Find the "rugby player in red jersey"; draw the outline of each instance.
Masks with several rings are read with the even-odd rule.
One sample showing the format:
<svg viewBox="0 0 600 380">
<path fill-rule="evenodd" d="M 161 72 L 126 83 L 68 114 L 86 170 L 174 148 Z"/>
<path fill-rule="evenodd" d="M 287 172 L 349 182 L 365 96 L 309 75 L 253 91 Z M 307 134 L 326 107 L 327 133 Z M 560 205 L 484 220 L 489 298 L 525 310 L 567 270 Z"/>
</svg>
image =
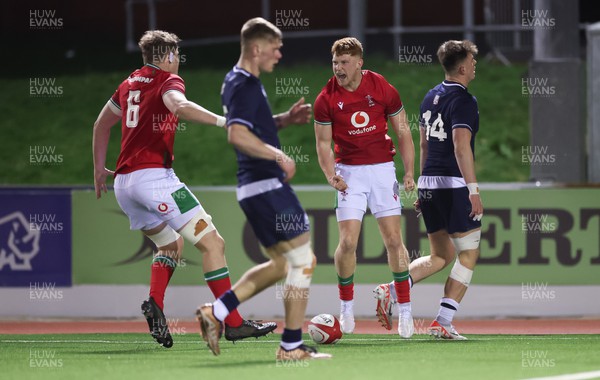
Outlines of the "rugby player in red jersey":
<svg viewBox="0 0 600 380">
<path fill-rule="evenodd" d="M 179 118 L 202 124 L 224 126 L 225 118 L 210 112 L 186 98 L 184 81 L 177 75 L 180 61 L 178 46 L 180 39 L 174 34 L 157 30 L 145 32 L 139 42 L 145 64 L 123 81 L 101 111 L 94 125 L 93 136 L 94 175 L 96 196 L 100 199 L 102 191 L 107 192 L 106 181 L 107 177 L 114 174 L 115 196 L 122 210 L 129 217 L 131 230 L 141 230 L 159 248 L 152 261 L 149 299 L 143 302 L 142 311 L 147 320 L 150 332 L 154 339 L 164 347 L 171 347 L 173 343 L 163 311 L 165 290 L 180 259 L 184 238 L 193 244 L 202 254 L 204 277 L 213 294 L 218 298 L 232 287 L 224 253 L 224 242 L 215 227 L 210 216 L 184 183 L 179 180 L 172 167 L 174 158 L 173 147 Z M 277 327 L 275 323 L 261 323 L 243 320 L 237 311 L 230 314 L 226 320 L 225 336 L 229 341 L 266 335 Z M 112 126 L 121 120 L 121 149 L 115 172 L 106 169 L 106 153 Z"/>
<path fill-rule="evenodd" d="M 403 186 L 406 191 L 414 190 L 414 145 L 404 109 L 397 91 L 382 75 L 363 69 L 363 51 L 361 43 L 355 38 L 347 37 L 334 42 L 331 50 L 333 75 L 315 101 L 314 124 L 319 163 L 329 184 L 336 189 L 336 213 L 339 230 L 339 241 L 334 258 L 338 279 L 339 294 L 341 302 L 340 322 L 344 333 L 352 333 L 355 327 L 353 307 L 354 289 L 354 275 L 356 267 L 356 250 L 363 217 L 368 207 L 376 218 L 388 255 L 388 261 L 393 277 L 398 300 L 399 319 L 398 332 L 404 338 L 409 338 L 415 333 L 411 309 L 408 265 L 409 257 L 402 240 L 400 218 L 401 212 L 400 187 L 396 178 L 396 170 L 393 158 L 396 152 L 393 142 L 387 133 L 389 121 L 398 138 L 399 150 L 404 166 Z M 378 308 L 383 309 L 380 320 L 387 329 L 391 329 L 391 303 L 381 289 L 377 288 Z M 333 139 L 334 151 L 330 148 Z"/>
</svg>

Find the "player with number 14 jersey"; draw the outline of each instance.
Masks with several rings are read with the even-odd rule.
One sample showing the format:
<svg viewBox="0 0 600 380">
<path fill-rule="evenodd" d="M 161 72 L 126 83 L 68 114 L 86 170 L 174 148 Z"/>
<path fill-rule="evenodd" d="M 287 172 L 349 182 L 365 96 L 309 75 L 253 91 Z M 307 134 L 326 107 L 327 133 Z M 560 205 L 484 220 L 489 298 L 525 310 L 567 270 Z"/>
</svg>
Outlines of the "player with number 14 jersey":
<svg viewBox="0 0 600 380">
<path fill-rule="evenodd" d="M 468 92 L 466 87 L 461 84 L 449 80 L 445 80 L 428 92 L 421 105 L 420 112 L 421 116 L 420 121 L 421 126 L 426 129 L 426 133 L 428 145 L 428 155 L 421 176 L 463 177 L 461 173 L 456 160 L 452 138 L 452 130 L 456 128 L 465 128 L 470 130 L 471 134 L 470 147 L 475 156 L 474 146 L 475 136 L 479 128 L 479 116 L 476 98 Z"/>
</svg>

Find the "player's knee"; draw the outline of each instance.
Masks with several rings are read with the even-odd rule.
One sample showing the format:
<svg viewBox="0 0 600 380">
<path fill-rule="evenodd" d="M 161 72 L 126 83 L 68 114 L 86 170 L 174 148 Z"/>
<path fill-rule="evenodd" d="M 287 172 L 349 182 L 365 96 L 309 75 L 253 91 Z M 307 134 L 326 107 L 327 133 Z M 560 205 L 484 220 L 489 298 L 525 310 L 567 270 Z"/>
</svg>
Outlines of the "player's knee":
<svg viewBox="0 0 600 380">
<path fill-rule="evenodd" d="M 443 257 L 432 254 L 430 257 L 429 261 L 429 265 L 434 268 L 435 268 L 436 272 L 437 272 L 445 268 L 451 263 L 453 262 L 454 257 Z"/>
<path fill-rule="evenodd" d="M 396 235 L 389 236 L 386 240 L 386 248 L 388 252 L 397 252 L 402 255 L 404 254 L 405 248 L 400 234 Z"/>
<path fill-rule="evenodd" d="M 167 224 L 162 230 L 155 234 L 150 235 L 146 235 L 156 246 L 159 251 L 165 250 L 166 251 L 178 251 L 178 240 L 181 239 L 181 235 L 180 235 Z"/>
<path fill-rule="evenodd" d="M 190 220 L 184 227 L 179 230 L 179 232 L 183 238 L 194 245 L 195 245 L 199 242 L 212 231 L 216 231 L 216 228 L 212 222 L 212 217 L 208 214 L 201 208 L 198 213 L 190 219 Z M 213 240 L 209 236 L 209 240 Z"/>
<path fill-rule="evenodd" d="M 170 257 L 174 259 L 178 262 L 179 262 L 183 249 L 184 241 L 183 243 L 183 238 L 179 235 L 176 241 L 160 249 L 157 255 L 160 254 Z"/>
<path fill-rule="evenodd" d="M 473 273 L 473 270 L 466 267 L 460 261 L 460 257 L 456 258 L 453 268 L 451 270 L 449 277 L 459 282 L 468 287 L 471 281 Z"/>
<path fill-rule="evenodd" d="M 340 239 L 339 244 L 339 251 L 343 254 L 353 254 L 356 250 L 357 246 L 357 242 L 355 239 L 348 237 L 344 237 Z"/>
<path fill-rule="evenodd" d="M 160 262 L 170 266 L 175 267 L 179 261 L 183 245 L 183 240 L 180 235 L 169 226 L 167 226 L 157 233 L 152 235 L 147 235 L 148 238 L 154 242 L 158 250 L 154 255 L 153 262 Z"/>
<path fill-rule="evenodd" d="M 283 255 L 287 262 L 287 274 L 285 284 L 289 286 L 293 286 L 299 288 L 309 288 L 316 263 L 316 258 L 311 249 L 310 242 L 309 242 L 301 246 L 294 248 Z"/>
<path fill-rule="evenodd" d="M 224 252 L 225 248 L 225 241 L 219 233 L 215 229 L 203 237 L 200 242 L 205 244 L 206 246 L 210 247 L 211 251 Z"/>
<path fill-rule="evenodd" d="M 271 258 L 270 263 L 275 269 L 276 273 L 278 273 L 278 281 L 283 279 L 286 278 L 288 271 L 288 262 L 286 258 L 282 255 L 279 255 L 279 256 Z"/>
</svg>

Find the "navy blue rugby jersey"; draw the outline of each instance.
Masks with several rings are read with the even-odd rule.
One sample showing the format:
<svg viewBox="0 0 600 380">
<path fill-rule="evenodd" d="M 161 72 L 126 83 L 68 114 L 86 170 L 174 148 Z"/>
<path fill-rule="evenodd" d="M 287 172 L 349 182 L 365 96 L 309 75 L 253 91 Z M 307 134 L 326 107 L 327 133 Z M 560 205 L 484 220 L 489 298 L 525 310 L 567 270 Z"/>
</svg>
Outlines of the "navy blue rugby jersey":
<svg viewBox="0 0 600 380">
<path fill-rule="evenodd" d="M 277 132 L 277 128 L 267 99 L 267 95 L 262 84 L 258 78 L 245 70 L 235 66 L 225 77 L 221 91 L 221 98 L 227 125 L 238 124 L 244 125 L 262 141 L 275 147 L 281 149 L 280 143 Z M 238 168 L 237 176 L 239 186 L 258 181 L 271 178 L 283 179 L 284 173 L 275 161 L 260 159 L 248 156 L 236 149 Z"/>
<path fill-rule="evenodd" d="M 429 91 L 420 106 L 420 126 L 425 129 L 428 142 L 428 152 L 424 167 L 421 175 L 432 176 L 441 176 L 462 177 L 455 157 L 452 133 L 453 128 L 467 128 L 472 132 L 470 144 L 473 154 L 475 156 L 474 143 L 476 134 L 479 128 L 479 113 L 476 99 L 462 84 L 445 80 Z"/>
</svg>

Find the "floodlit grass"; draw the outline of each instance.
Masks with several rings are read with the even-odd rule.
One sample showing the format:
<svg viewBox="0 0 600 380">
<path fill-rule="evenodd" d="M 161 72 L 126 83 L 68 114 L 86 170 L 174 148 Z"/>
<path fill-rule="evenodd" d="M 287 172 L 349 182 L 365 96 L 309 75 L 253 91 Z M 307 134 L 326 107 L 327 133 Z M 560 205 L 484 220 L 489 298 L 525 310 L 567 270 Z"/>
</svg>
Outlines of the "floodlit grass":
<svg viewBox="0 0 600 380">
<path fill-rule="evenodd" d="M 221 356 L 214 357 L 196 334 L 175 335 L 175 345 L 170 349 L 161 348 L 146 334 L 79 334 L 75 335 L 5 335 L 0 338 L 0 362 L 3 378 L 12 379 L 181 379 L 269 379 L 273 378 L 296 379 L 393 379 L 397 378 L 430 379 L 438 378 L 467 380 L 476 379 L 523 379 L 599 370 L 600 366 L 597 359 L 600 349 L 600 337 L 596 335 L 547 335 L 543 336 L 511 335 L 471 335 L 468 341 L 436 341 L 426 335 L 416 335 L 410 340 L 404 340 L 395 335 L 353 335 L 345 337 L 336 345 L 319 347 L 321 351 L 333 354 L 333 359 L 304 362 L 275 362 L 275 353 L 278 343 L 278 336 L 274 335 L 269 339 L 249 340 L 236 343 L 221 341 Z"/>
</svg>

